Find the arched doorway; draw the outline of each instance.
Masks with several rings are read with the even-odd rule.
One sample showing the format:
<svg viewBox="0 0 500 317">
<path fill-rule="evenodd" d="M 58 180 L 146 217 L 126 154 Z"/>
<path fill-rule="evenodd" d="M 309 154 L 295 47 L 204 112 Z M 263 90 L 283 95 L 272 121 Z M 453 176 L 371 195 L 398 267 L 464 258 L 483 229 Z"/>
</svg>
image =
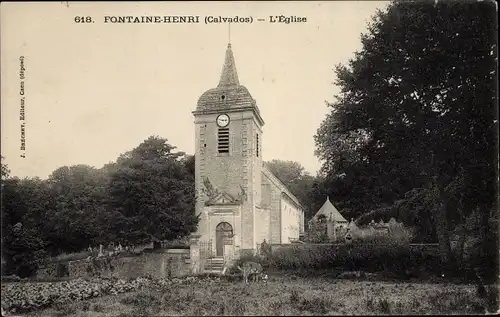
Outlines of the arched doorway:
<svg viewBox="0 0 500 317">
<path fill-rule="evenodd" d="M 216 256 L 223 256 L 224 254 L 224 245 L 229 244 L 231 244 L 233 235 L 233 229 L 231 225 L 226 222 L 222 222 L 217 225 L 216 230 Z"/>
</svg>

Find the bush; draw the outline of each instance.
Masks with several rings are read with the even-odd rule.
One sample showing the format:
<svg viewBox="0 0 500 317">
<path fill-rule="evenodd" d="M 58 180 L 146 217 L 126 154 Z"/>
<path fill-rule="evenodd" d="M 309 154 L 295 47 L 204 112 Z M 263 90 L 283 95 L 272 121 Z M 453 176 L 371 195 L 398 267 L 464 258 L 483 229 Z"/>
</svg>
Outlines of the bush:
<svg viewBox="0 0 500 317">
<path fill-rule="evenodd" d="M 400 224 L 391 224 L 390 227 L 390 232 L 386 232 L 369 228 L 363 228 L 357 229 L 352 231 L 353 243 L 359 243 L 384 244 L 407 245 L 412 241 L 414 234 L 412 229 L 406 228 Z"/>
<path fill-rule="evenodd" d="M 429 252 L 425 249 L 415 249 L 400 241 L 386 241 L 383 243 L 354 243 L 351 245 L 308 245 L 283 247 L 275 251 L 270 258 L 268 264 L 270 268 L 281 270 L 307 270 L 311 272 L 315 270 L 327 269 L 360 270 L 368 272 L 384 272 L 394 276 L 407 276 L 413 274 L 419 275 L 422 271 L 437 274 L 437 272 L 439 258 L 436 252 Z"/>
</svg>

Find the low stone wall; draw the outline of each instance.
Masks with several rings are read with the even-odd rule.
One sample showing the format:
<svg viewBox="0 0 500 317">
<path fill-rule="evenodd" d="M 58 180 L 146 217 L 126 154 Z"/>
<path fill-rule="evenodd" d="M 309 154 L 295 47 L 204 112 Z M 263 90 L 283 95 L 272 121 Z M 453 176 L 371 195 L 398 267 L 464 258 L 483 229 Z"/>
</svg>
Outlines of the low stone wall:
<svg viewBox="0 0 500 317">
<path fill-rule="evenodd" d="M 69 276 L 68 263 L 69 262 L 62 262 L 60 263 L 50 263 L 43 266 L 38 269 L 37 272 L 36 278 L 39 279 L 47 279 L 60 278 L 67 277 Z"/>
<path fill-rule="evenodd" d="M 191 270 L 189 258 L 191 253 L 189 249 L 161 249 L 157 250 L 151 250 L 140 255 L 124 257 L 103 257 L 69 262 L 69 275 L 71 278 L 86 277 L 96 277 L 94 276 L 108 277 L 115 276 L 123 278 L 135 278 L 148 275 L 154 277 L 160 278 L 185 276 L 190 274 Z"/>
<path fill-rule="evenodd" d="M 72 278 L 101 277 L 106 277 L 135 278 L 143 276 L 150 276 L 160 278 L 175 277 L 179 277 L 191 274 L 193 269 L 190 258 L 190 249 L 159 249 L 157 250 L 145 250 L 142 254 L 136 255 L 94 257 L 87 259 L 57 263 L 50 263 L 38 269 L 36 279 Z"/>
</svg>

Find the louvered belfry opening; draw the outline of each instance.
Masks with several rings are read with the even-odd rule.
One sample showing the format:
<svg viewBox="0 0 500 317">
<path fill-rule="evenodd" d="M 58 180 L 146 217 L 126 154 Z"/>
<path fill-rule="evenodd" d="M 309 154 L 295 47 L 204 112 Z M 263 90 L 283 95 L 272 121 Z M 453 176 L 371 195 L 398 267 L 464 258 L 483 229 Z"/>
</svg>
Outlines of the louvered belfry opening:
<svg viewBox="0 0 500 317">
<path fill-rule="evenodd" d="M 221 153 L 229 153 L 229 128 L 219 128 L 218 131 L 218 152 Z"/>
</svg>

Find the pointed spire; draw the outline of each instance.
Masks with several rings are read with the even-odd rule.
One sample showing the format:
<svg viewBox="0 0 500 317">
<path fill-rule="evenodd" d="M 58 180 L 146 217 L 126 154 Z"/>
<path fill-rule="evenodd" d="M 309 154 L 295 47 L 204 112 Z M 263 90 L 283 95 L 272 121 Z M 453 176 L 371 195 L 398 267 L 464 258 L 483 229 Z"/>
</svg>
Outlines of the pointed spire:
<svg viewBox="0 0 500 317">
<path fill-rule="evenodd" d="M 231 47 L 231 45 L 229 42 L 226 52 L 225 59 L 218 87 L 227 86 L 239 86 L 239 81 L 238 77 L 235 63 L 234 58 Z"/>
</svg>

